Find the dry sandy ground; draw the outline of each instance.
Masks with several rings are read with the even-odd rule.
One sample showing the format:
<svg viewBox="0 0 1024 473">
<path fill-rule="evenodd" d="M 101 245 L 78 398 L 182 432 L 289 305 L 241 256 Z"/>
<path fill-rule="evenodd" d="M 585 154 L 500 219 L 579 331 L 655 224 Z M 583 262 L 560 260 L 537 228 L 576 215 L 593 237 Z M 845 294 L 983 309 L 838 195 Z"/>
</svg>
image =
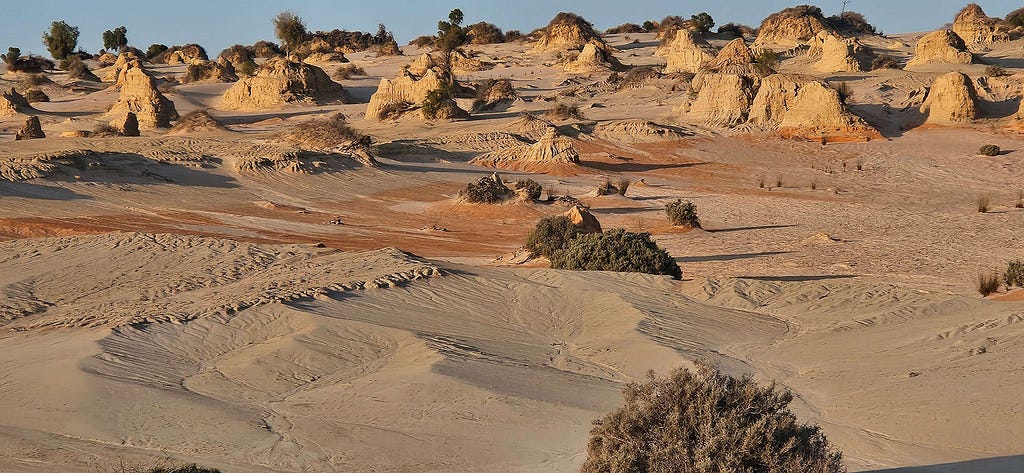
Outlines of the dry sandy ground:
<svg viewBox="0 0 1024 473">
<path fill-rule="evenodd" d="M 551 108 L 543 98 L 571 89 L 557 68 L 522 53 L 522 46 L 500 45 L 485 50 L 485 56 L 510 64 L 471 77 L 512 77 L 527 102 L 457 123 L 363 121 L 364 104 L 298 107 L 258 114 L 213 113 L 234 131 L 204 136 L 91 139 L 63 138 L 0 144 L 0 154 L 9 159 L 76 148 L 99 151 L 44 178 L 0 182 L 0 440 L 0 471 L 107 472 L 120 462 L 194 461 L 230 472 L 574 471 L 582 461 L 590 422 L 618 404 L 622 384 L 702 358 L 794 390 L 798 415 L 821 425 L 855 471 L 945 472 L 952 471 L 1012 472 L 1024 470 L 1024 367 L 1024 302 L 980 298 L 973 289 L 976 275 L 1020 256 L 1024 210 L 1017 209 L 1023 140 L 1002 130 L 995 118 L 965 129 L 898 129 L 916 118 L 911 94 L 944 70 L 851 74 L 854 108 L 893 139 L 860 144 L 813 144 L 711 130 L 680 122 L 673 109 L 683 98 L 657 88 L 570 94 L 593 122 L 638 118 L 682 126 L 693 135 L 679 142 L 636 143 L 624 136 L 598 137 L 582 122 L 577 141 L 584 166 L 573 176 L 530 175 L 550 190 L 585 200 L 604 226 L 649 231 L 681 263 L 684 282 L 647 275 L 569 272 L 501 266 L 539 217 L 565 211 L 557 202 L 478 206 L 453 201 L 459 187 L 492 171 L 465 163 L 487 149 L 464 138 L 510 128 L 521 111 Z M 337 109 L 380 143 L 381 167 L 339 162 L 327 173 L 238 172 L 236 164 L 278 130 Z M 47 132 L 87 123 L 115 99 L 114 93 L 71 93 L 41 107 Z M 381 76 L 390 77 L 412 57 L 382 59 L 351 55 L 370 75 L 343 84 L 364 102 Z M 215 105 L 226 84 L 180 85 L 170 96 L 180 111 Z M 662 208 L 678 197 L 696 202 L 705 230 L 683 232 L 668 226 Z M 618 39 L 623 63 L 656 64 L 652 43 Z M 604 178 L 634 180 L 626 196 L 597 197 L 593 191 Z M 1007 152 L 991 159 L 974 156 L 979 145 L 995 142 Z M 994 211 L 976 213 L 975 199 L 990 195 Z M 989 99 L 996 105 L 1009 93 L 995 86 Z M 1012 60 L 1016 44 L 991 53 Z M 161 74 L 181 73 L 178 66 L 155 68 Z"/>
</svg>

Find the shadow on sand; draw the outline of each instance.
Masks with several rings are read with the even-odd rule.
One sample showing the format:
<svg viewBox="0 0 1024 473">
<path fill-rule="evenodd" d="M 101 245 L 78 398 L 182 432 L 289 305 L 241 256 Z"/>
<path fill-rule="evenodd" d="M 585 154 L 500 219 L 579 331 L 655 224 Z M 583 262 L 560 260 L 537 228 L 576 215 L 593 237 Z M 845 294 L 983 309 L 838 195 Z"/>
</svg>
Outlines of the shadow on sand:
<svg viewBox="0 0 1024 473">
<path fill-rule="evenodd" d="M 873 470 L 864 473 L 962 473 L 966 472 L 979 473 L 1017 473 L 1024 472 L 1024 454 L 1014 456 L 1006 456 L 959 462 L 924 466 L 905 467 L 880 470 Z"/>
</svg>

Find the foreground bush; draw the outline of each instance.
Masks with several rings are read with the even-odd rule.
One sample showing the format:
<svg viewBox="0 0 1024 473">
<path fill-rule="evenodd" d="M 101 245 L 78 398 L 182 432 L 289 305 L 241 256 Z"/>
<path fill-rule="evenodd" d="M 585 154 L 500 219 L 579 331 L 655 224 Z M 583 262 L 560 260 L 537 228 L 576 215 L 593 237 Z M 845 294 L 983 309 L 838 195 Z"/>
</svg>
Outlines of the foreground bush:
<svg viewBox="0 0 1024 473">
<path fill-rule="evenodd" d="M 1000 154 L 1001 150 L 999 146 L 989 144 L 982 146 L 979 150 L 979 154 L 985 156 L 997 156 Z"/>
<path fill-rule="evenodd" d="M 556 253 L 561 251 L 577 236 L 584 233 L 582 227 L 575 224 L 565 215 L 546 217 L 540 220 L 535 228 L 528 237 L 525 246 L 532 254 L 552 258 Z"/>
<path fill-rule="evenodd" d="M 691 201 L 684 202 L 678 199 L 676 201 L 666 205 L 665 211 L 669 219 L 674 226 L 684 226 L 694 228 L 701 228 L 695 205 Z"/>
<path fill-rule="evenodd" d="M 625 405 L 596 422 L 587 446 L 587 458 L 580 471 L 584 473 L 666 472 L 712 473 L 723 472 L 843 473 L 842 454 L 830 444 L 819 427 L 800 423 L 787 407 L 794 397 L 788 392 L 779 392 L 774 385 L 760 386 L 747 375 L 739 379 L 728 376 L 705 364 L 699 362 L 695 371 L 677 369 L 663 378 L 655 378 L 651 372 L 648 382 L 629 384 L 624 391 Z"/>
<path fill-rule="evenodd" d="M 493 204 L 501 202 L 511 197 L 514 193 L 495 175 L 482 178 L 475 183 L 469 183 L 464 188 L 459 191 L 458 196 L 468 202 L 472 203 Z"/>
<path fill-rule="evenodd" d="M 650 274 L 669 275 L 676 279 L 681 279 L 681 270 L 673 258 L 650 239 L 650 234 L 628 232 L 622 229 L 614 229 L 602 233 L 582 234 L 576 236 L 566 244 L 565 250 L 554 253 L 551 258 L 552 268 L 589 271 L 637 272 Z"/>
<path fill-rule="evenodd" d="M 540 199 L 543 189 L 541 185 L 532 179 L 525 178 L 523 179 L 518 179 L 514 184 L 514 189 L 518 191 L 520 190 L 524 190 L 525 194 L 529 199 L 534 200 Z"/>
<path fill-rule="evenodd" d="M 1019 287 L 1024 287 L 1024 263 L 1020 260 L 1015 260 L 1008 263 L 1006 272 L 1004 274 L 1004 282 L 1008 290 L 1012 287 L 1016 286 Z"/>
</svg>

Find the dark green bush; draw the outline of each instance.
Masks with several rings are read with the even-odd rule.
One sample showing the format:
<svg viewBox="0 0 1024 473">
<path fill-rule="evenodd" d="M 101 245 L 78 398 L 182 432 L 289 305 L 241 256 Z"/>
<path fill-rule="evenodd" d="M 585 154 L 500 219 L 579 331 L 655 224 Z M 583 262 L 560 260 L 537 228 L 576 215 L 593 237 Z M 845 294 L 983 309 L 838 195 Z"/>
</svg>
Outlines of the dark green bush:
<svg viewBox="0 0 1024 473">
<path fill-rule="evenodd" d="M 574 224 L 569 218 L 563 215 L 542 218 L 527 238 L 525 246 L 532 254 L 552 258 L 558 252 L 563 251 L 569 242 L 575 237 L 583 233 L 583 229 L 579 226 Z"/>
<path fill-rule="evenodd" d="M 684 202 L 678 199 L 674 202 L 667 204 L 665 210 L 668 217 L 672 224 L 676 226 L 685 226 L 693 228 L 701 228 L 695 205 L 691 201 Z"/>
<path fill-rule="evenodd" d="M 1004 274 L 1004 282 L 1008 289 L 1015 286 L 1020 287 L 1024 287 L 1024 263 L 1020 260 L 1016 260 L 1008 262 L 1006 271 Z"/>
<path fill-rule="evenodd" d="M 629 384 L 624 390 L 624 405 L 595 422 L 587 446 L 587 457 L 580 471 L 584 473 L 640 472 L 792 472 L 845 473 L 841 453 L 830 444 L 818 426 L 802 424 L 788 408 L 793 396 L 787 391 L 778 391 L 775 385 L 760 386 L 748 374 L 738 379 L 724 374 L 699 361 L 695 370 L 676 369 L 663 378 L 655 378 L 652 371 L 647 382 Z"/>
<path fill-rule="evenodd" d="M 154 43 L 149 46 L 145 54 L 145 58 L 148 60 L 151 60 L 169 49 L 167 45 Z"/>
<path fill-rule="evenodd" d="M 488 176 L 482 178 L 475 183 L 469 183 L 464 188 L 459 191 L 458 195 L 465 200 L 472 203 L 493 204 L 501 202 L 509 198 L 514 194 L 512 190 L 505 186 L 501 179 L 494 176 Z"/>
<path fill-rule="evenodd" d="M 979 154 L 986 156 L 997 156 L 1000 154 L 1001 150 L 999 146 L 990 144 L 982 146 L 979 150 Z"/>
<path fill-rule="evenodd" d="M 543 190 L 541 185 L 537 182 L 531 179 L 526 178 L 524 179 L 520 179 L 515 182 L 513 186 L 515 190 L 525 189 L 527 197 L 533 200 L 538 200 L 541 196 Z"/>
<path fill-rule="evenodd" d="M 552 268 L 589 271 L 637 272 L 651 274 L 669 275 L 676 279 L 681 279 L 681 270 L 673 258 L 650 239 L 650 234 L 628 232 L 622 229 L 613 229 L 602 233 L 580 234 L 570 240 L 563 251 L 555 252 L 552 257 Z"/>
</svg>

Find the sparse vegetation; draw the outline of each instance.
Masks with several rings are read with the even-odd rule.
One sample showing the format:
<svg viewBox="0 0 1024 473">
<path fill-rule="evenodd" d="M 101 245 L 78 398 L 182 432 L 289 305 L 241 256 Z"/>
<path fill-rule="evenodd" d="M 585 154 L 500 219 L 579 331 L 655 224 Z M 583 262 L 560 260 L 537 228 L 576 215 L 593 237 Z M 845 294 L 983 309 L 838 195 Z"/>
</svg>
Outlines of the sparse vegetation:
<svg viewBox="0 0 1024 473">
<path fill-rule="evenodd" d="M 1013 261 L 1008 262 L 1006 271 L 1003 276 L 1003 280 L 1008 290 L 1012 287 L 1024 287 L 1024 262 L 1018 259 Z"/>
<path fill-rule="evenodd" d="M 16 47 L 9 47 L 7 53 L 0 56 L 4 63 L 10 66 L 15 64 L 20 59 L 21 55 L 21 50 Z"/>
<path fill-rule="evenodd" d="M 625 23 L 608 29 L 603 32 L 607 35 L 614 34 L 622 34 L 641 33 L 645 32 L 642 26 L 632 23 Z"/>
<path fill-rule="evenodd" d="M 988 77 L 994 77 L 992 78 L 1003 77 L 1008 75 L 1007 71 L 999 65 L 991 65 L 985 68 L 985 75 Z"/>
<path fill-rule="evenodd" d="M 514 183 L 513 188 L 518 191 L 523 190 L 525 194 L 529 199 L 534 200 L 540 199 L 543 189 L 539 183 L 531 179 L 525 178 L 523 179 L 519 179 Z"/>
<path fill-rule="evenodd" d="M 345 64 L 338 68 L 333 75 L 333 78 L 337 80 L 347 80 L 354 76 L 365 76 L 366 72 L 363 68 L 350 63 L 349 64 Z"/>
<path fill-rule="evenodd" d="M 154 43 L 149 46 L 145 54 L 145 59 L 150 60 L 160 55 L 164 52 L 168 50 L 168 46 L 162 44 Z"/>
<path fill-rule="evenodd" d="M 581 469 L 582 473 L 628 472 L 701 472 L 750 471 L 838 473 L 845 472 L 841 454 L 827 439 L 818 426 L 800 423 L 788 407 L 793 398 L 790 392 L 777 390 L 775 385 L 760 386 L 748 374 L 738 379 L 725 375 L 704 362 L 699 362 L 695 370 L 676 369 L 663 378 L 656 378 L 651 371 L 646 382 L 628 384 L 623 393 L 625 400 L 623 406 L 595 422 L 587 446 L 587 457 Z"/>
<path fill-rule="evenodd" d="M 292 52 L 306 40 L 307 34 L 306 28 L 304 23 L 298 16 L 291 12 L 287 11 L 278 14 L 273 20 L 275 35 L 282 43 L 286 51 Z"/>
<path fill-rule="evenodd" d="M 505 32 L 505 42 L 512 42 L 521 41 L 524 37 L 522 33 L 518 30 L 509 30 Z"/>
<path fill-rule="evenodd" d="M 702 12 L 692 16 L 689 23 L 700 35 L 705 35 L 711 31 L 715 24 L 715 22 L 711 15 L 706 12 Z"/>
<path fill-rule="evenodd" d="M 68 72 L 68 77 L 72 79 L 93 81 L 98 82 L 99 78 L 94 75 L 88 68 L 84 62 L 77 58 L 73 58 L 69 60 L 68 59 L 66 68 Z"/>
<path fill-rule="evenodd" d="M 778 66 L 779 62 L 779 54 L 772 49 L 766 48 L 754 50 L 755 67 L 757 68 L 758 72 L 765 75 L 773 73 Z"/>
<path fill-rule="evenodd" d="M 756 30 L 750 26 L 733 23 L 728 23 L 718 28 L 717 33 L 720 35 L 736 38 L 752 37 L 756 35 Z"/>
<path fill-rule="evenodd" d="M 437 38 L 434 36 L 424 35 L 416 38 L 410 41 L 409 45 L 416 46 L 421 48 L 433 45 Z"/>
<path fill-rule="evenodd" d="M 987 272 L 979 274 L 977 281 L 977 290 L 982 296 L 986 297 L 998 291 L 1001 283 L 999 274 L 996 272 Z"/>
<path fill-rule="evenodd" d="M 528 237 L 525 246 L 534 255 L 552 258 L 554 254 L 561 251 L 578 235 L 582 234 L 583 230 L 580 226 L 576 225 L 567 217 L 563 215 L 542 218 Z"/>
<path fill-rule="evenodd" d="M 42 91 L 38 89 L 33 88 L 27 90 L 22 94 L 25 99 L 28 103 L 49 102 L 49 97 Z"/>
<path fill-rule="evenodd" d="M 625 196 L 632 182 L 629 178 L 620 179 L 616 182 L 616 186 L 618 190 L 619 195 Z"/>
<path fill-rule="evenodd" d="M 459 191 L 458 196 L 466 201 L 471 203 L 488 204 L 494 204 L 499 203 L 513 196 L 514 192 L 504 185 L 500 178 L 491 176 L 487 176 L 474 183 L 469 183 Z"/>
<path fill-rule="evenodd" d="M 629 232 L 622 229 L 613 229 L 602 233 L 580 234 L 570 240 L 564 250 L 555 252 L 551 258 L 552 268 L 588 271 L 603 271 L 636 272 L 651 274 L 669 275 L 676 279 L 681 279 L 682 275 L 678 264 L 667 252 L 650 239 L 650 234 Z"/>
<path fill-rule="evenodd" d="M 75 50 L 79 36 L 79 28 L 70 25 L 63 21 L 55 21 L 51 23 L 49 31 L 42 34 L 42 42 L 46 46 L 54 60 L 61 60 L 65 59 Z"/>
<path fill-rule="evenodd" d="M 976 208 L 979 213 L 987 213 L 990 209 L 990 197 L 986 195 L 982 195 L 977 197 L 976 202 Z"/>
<path fill-rule="evenodd" d="M 868 22 L 862 14 L 852 11 L 845 11 L 840 15 L 835 15 L 827 18 L 826 23 L 838 30 L 850 33 L 867 34 L 876 34 L 876 28 Z"/>
<path fill-rule="evenodd" d="M 567 120 L 571 119 L 582 120 L 584 117 L 576 105 L 560 102 L 555 105 L 556 106 L 545 114 L 547 118 L 555 120 Z"/>
<path fill-rule="evenodd" d="M 490 44 L 503 43 L 506 39 L 501 29 L 493 24 L 485 22 L 479 22 L 466 27 L 470 44 Z"/>
<path fill-rule="evenodd" d="M 980 147 L 978 152 L 980 155 L 992 157 L 993 156 L 997 156 L 1001 153 L 1001 149 L 998 145 L 989 144 L 984 146 Z"/>
<path fill-rule="evenodd" d="M 853 92 L 851 87 L 849 86 L 847 82 L 839 82 L 834 85 L 835 90 L 839 93 L 840 100 L 845 103 L 847 99 L 853 96 Z"/>
<path fill-rule="evenodd" d="M 872 61 L 871 70 L 890 69 L 902 69 L 903 65 L 897 57 L 884 54 L 878 54 Z"/>
<path fill-rule="evenodd" d="M 304 147 L 321 150 L 325 150 L 353 144 L 368 140 L 368 138 L 350 127 L 343 114 L 338 113 L 325 119 L 314 119 L 301 123 L 285 135 L 287 139 Z"/>
<path fill-rule="evenodd" d="M 702 228 L 696 211 L 696 207 L 692 202 L 677 200 L 666 205 L 665 210 L 667 217 L 674 226 L 681 226 L 693 228 Z"/>
<path fill-rule="evenodd" d="M 442 84 L 442 86 L 429 92 L 421 104 L 421 108 L 424 118 L 431 119 L 443 118 L 441 112 L 454 106 L 454 96 L 451 88 Z"/>
</svg>

